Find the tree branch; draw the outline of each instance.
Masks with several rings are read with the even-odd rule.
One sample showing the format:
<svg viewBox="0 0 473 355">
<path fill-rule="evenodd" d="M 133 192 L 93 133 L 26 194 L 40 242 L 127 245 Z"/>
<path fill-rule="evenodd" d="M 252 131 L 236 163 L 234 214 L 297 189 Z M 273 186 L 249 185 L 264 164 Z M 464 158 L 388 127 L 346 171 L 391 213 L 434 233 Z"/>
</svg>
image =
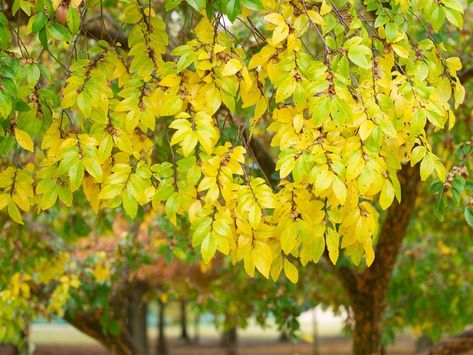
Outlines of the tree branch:
<svg viewBox="0 0 473 355">
<path fill-rule="evenodd" d="M 456 336 L 453 336 L 441 341 L 431 349 L 428 353 L 430 355 L 451 355 L 463 353 L 472 349 L 473 349 L 473 328 L 472 328 Z"/>
<path fill-rule="evenodd" d="M 466 69 L 459 73 L 458 77 L 461 83 L 464 84 L 470 80 L 473 79 L 473 67 L 469 67 L 471 68 Z"/>
<path fill-rule="evenodd" d="M 126 34 L 118 30 L 112 29 L 107 29 L 99 24 L 95 24 L 89 22 L 82 27 L 82 33 L 87 36 L 97 40 L 104 40 L 108 42 L 113 45 L 119 43 L 123 49 L 128 50 L 128 39 Z"/>
</svg>

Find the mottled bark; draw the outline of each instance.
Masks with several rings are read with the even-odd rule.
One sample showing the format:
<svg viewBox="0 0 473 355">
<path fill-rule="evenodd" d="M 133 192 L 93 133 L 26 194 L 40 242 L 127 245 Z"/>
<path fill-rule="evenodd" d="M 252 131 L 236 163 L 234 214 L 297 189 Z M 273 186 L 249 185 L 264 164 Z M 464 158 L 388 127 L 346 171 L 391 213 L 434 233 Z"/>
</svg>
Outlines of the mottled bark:
<svg viewBox="0 0 473 355">
<path fill-rule="evenodd" d="M 473 349 L 473 328 L 472 328 L 459 335 L 450 337 L 441 341 L 428 352 L 429 355 L 455 355 L 463 353 L 469 351 Z"/>
</svg>

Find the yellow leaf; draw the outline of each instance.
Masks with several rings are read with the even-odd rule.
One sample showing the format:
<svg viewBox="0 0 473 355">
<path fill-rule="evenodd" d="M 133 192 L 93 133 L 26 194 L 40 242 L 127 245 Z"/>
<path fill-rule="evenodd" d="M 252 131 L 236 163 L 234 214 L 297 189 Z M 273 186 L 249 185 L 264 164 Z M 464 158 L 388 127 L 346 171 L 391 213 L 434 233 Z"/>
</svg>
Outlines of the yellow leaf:
<svg viewBox="0 0 473 355">
<path fill-rule="evenodd" d="M 340 238 L 336 231 L 331 228 L 330 227 L 327 231 L 326 239 L 326 243 L 329 254 L 329 257 L 333 264 L 335 265 L 338 259 L 339 255 L 339 246 Z"/>
<path fill-rule="evenodd" d="M 332 9 L 331 5 L 328 4 L 324 1 L 323 0 L 320 10 L 320 14 L 323 16 L 329 13 Z"/>
<path fill-rule="evenodd" d="M 285 20 L 283 16 L 277 13 L 272 13 L 267 15 L 266 14 L 265 18 L 267 21 L 275 25 L 279 26 L 285 24 L 286 24 Z"/>
<path fill-rule="evenodd" d="M 391 183 L 388 179 L 386 179 L 383 186 L 380 196 L 379 202 L 382 209 L 386 210 L 392 203 L 394 199 L 394 189 Z"/>
<path fill-rule="evenodd" d="M 10 195 L 5 193 L 1 194 L 0 195 L 0 210 L 6 207 L 8 204 L 10 200 Z"/>
<path fill-rule="evenodd" d="M 181 77 L 175 74 L 170 74 L 166 76 L 159 82 L 160 87 L 161 86 L 168 87 L 178 87 L 181 81 Z"/>
<path fill-rule="evenodd" d="M 195 28 L 195 33 L 202 43 L 210 44 L 213 42 L 214 34 L 214 28 L 206 16 L 203 16 L 201 21 L 199 23 Z"/>
<path fill-rule="evenodd" d="M 364 141 L 370 136 L 372 132 L 375 127 L 374 123 L 370 120 L 366 120 L 360 125 L 359 132 L 360 138 Z"/>
<path fill-rule="evenodd" d="M 271 277 L 273 281 L 277 281 L 277 279 L 278 279 L 283 267 L 283 260 L 281 256 L 278 256 L 273 262 L 271 266 Z"/>
<path fill-rule="evenodd" d="M 284 258 L 284 271 L 287 278 L 293 283 L 297 283 L 298 279 L 298 271 L 296 267 L 286 258 L 285 260 Z"/>
<path fill-rule="evenodd" d="M 239 60 L 235 58 L 232 58 L 225 64 L 222 70 L 222 75 L 225 76 L 230 76 L 235 74 L 242 69 L 243 66 Z"/>
<path fill-rule="evenodd" d="M 426 154 L 426 155 L 422 161 L 420 166 L 420 170 L 421 180 L 424 181 L 432 174 L 435 168 L 434 160 L 431 153 L 428 154 Z"/>
<path fill-rule="evenodd" d="M 81 5 L 82 1 L 83 0 L 71 0 L 70 5 L 75 9 L 76 9 Z"/>
<path fill-rule="evenodd" d="M 14 131 L 17 142 L 21 147 L 29 151 L 33 152 L 34 150 L 34 146 L 33 141 L 29 134 L 26 132 L 22 130 L 15 127 Z"/>
<path fill-rule="evenodd" d="M 399 3 L 400 1 L 400 6 L 403 13 L 406 14 L 409 8 L 409 0 L 400 0 Z"/>
<path fill-rule="evenodd" d="M 295 165 L 296 162 L 294 158 L 291 158 L 287 160 L 281 165 L 280 172 L 280 178 L 282 179 L 289 175 L 292 171 L 294 169 Z"/>
<path fill-rule="evenodd" d="M 94 269 L 94 275 L 95 279 L 97 282 L 101 282 L 106 281 L 109 277 L 109 270 L 105 265 L 101 264 L 97 264 Z"/>
<path fill-rule="evenodd" d="M 286 39 L 289 33 L 289 26 L 285 23 L 281 25 L 276 27 L 273 32 L 272 39 L 272 44 L 275 45 L 276 45 Z"/>
<path fill-rule="evenodd" d="M 16 222 L 20 224 L 23 224 L 22 218 L 18 208 L 12 199 L 11 198 L 8 204 L 8 213 L 11 218 Z"/>
<path fill-rule="evenodd" d="M 325 22 L 322 16 L 317 12 L 313 10 L 308 10 L 307 13 L 310 18 L 312 21 L 313 22 L 318 25 L 322 25 L 321 26 L 325 24 Z"/>
<path fill-rule="evenodd" d="M 342 205 L 344 204 L 346 199 L 347 191 L 345 184 L 336 176 L 334 176 L 332 184 L 332 188 L 335 195 L 339 201 Z"/>
<path fill-rule="evenodd" d="M 373 248 L 371 239 L 369 239 L 364 242 L 365 260 L 368 267 L 373 263 L 375 257 L 374 250 Z"/>
<path fill-rule="evenodd" d="M 411 155 L 411 166 L 413 166 L 423 159 L 427 151 L 426 147 L 421 145 L 419 146 L 417 146 L 412 150 Z"/>
<path fill-rule="evenodd" d="M 400 57 L 407 59 L 409 58 L 409 54 L 408 50 L 404 47 L 400 45 L 396 44 L 393 44 L 391 45 L 395 53 Z"/>
</svg>

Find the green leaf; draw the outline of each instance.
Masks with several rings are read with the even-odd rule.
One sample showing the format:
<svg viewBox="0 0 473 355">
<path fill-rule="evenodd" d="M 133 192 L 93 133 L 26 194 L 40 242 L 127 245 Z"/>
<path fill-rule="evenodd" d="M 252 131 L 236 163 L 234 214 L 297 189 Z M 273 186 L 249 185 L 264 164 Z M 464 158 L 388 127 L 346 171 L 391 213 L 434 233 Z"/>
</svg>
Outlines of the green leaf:
<svg viewBox="0 0 473 355">
<path fill-rule="evenodd" d="M 398 27 L 395 23 L 391 22 L 390 22 L 386 24 L 385 28 L 386 38 L 389 42 L 393 42 L 398 32 Z"/>
<path fill-rule="evenodd" d="M 48 45 L 47 34 L 46 27 L 45 27 L 43 28 L 42 28 L 38 35 L 38 37 L 44 49 L 48 49 Z"/>
<path fill-rule="evenodd" d="M 32 29 L 32 33 L 34 34 L 38 33 L 41 29 L 43 29 L 45 25 L 47 22 L 48 18 L 44 12 L 39 12 L 37 15 L 33 16 Z"/>
<path fill-rule="evenodd" d="M 7 118 L 9 115 L 12 109 L 12 102 L 9 96 L 8 96 L 4 93 L 0 91 L 0 118 Z"/>
<path fill-rule="evenodd" d="M 123 206 L 127 215 L 131 217 L 131 218 L 135 218 L 137 213 L 138 208 L 138 204 L 136 200 L 132 195 L 128 190 L 124 190 L 123 199 Z"/>
<path fill-rule="evenodd" d="M 83 163 L 80 159 L 77 163 L 72 165 L 69 171 L 69 175 L 70 181 L 71 190 L 73 191 L 77 190 L 81 186 L 83 178 L 84 178 L 84 165 Z"/>
<path fill-rule="evenodd" d="M 433 28 L 435 32 L 438 32 L 442 26 L 445 20 L 445 12 L 443 7 L 433 5 L 433 10 L 431 16 L 431 23 Z"/>
<path fill-rule="evenodd" d="M 166 0 L 165 7 L 166 11 L 169 11 L 177 7 L 182 1 L 183 0 Z"/>
<path fill-rule="evenodd" d="M 201 250 L 202 258 L 206 263 L 210 261 L 215 254 L 217 246 L 217 244 L 214 236 L 210 233 L 209 233 L 202 239 Z"/>
<path fill-rule="evenodd" d="M 238 16 L 241 10 L 241 5 L 240 0 L 228 0 L 226 5 L 225 12 L 231 22 L 234 22 Z"/>
<path fill-rule="evenodd" d="M 54 38 L 61 41 L 68 41 L 70 38 L 69 31 L 63 26 L 57 23 L 53 23 L 47 28 L 49 28 L 49 32 L 53 38 Z"/>
<path fill-rule="evenodd" d="M 22 218 L 18 208 L 14 202 L 13 199 L 11 199 L 8 204 L 8 213 L 11 218 L 16 222 L 20 224 L 23 224 Z"/>
<path fill-rule="evenodd" d="M 264 7 L 260 0 L 241 0 L 242 5 L 251 10 L 258 11 L 264 10 Z"/>
<path fill-rule="evenodd" d="M 368 57 L 371 53 L 368 47 L 367 47 L 363 45 L 359 45 L 352 48 L 348 51 L 348 58 L 355 64 L 360 67 L 364 69 L 369 69 L 370 67 L 370 62 L 368 61 Z"/>
<path fill-rule="evenodd" d="M 69 6 L 67 12 L 67 24 L 69 29 L 72 34 L 76 34 L 79 32 L 80 28 L 80 20 L 81 22 L 80 16 L 78 10 L 71 6 Z"/>
<path fill-rule="evenodd" d="M 204 1 L 202 0 L 187 0 L 187 3 L 195 9 L 196 11 L 201 12 L 203 8 L 204 4 Z"/>
<path fill-rule="evenodd" d="M 284 271 L 287 278 L 293 283 L 297 283 L 298 279 L 298 271 L 296 267 L 289 261 L 286 259 L 284 259 Z"/>
<path fill-rule="evenodd" d="M 40 70 L 36 64 L 27 64 L 25 67 L 26 76 L 30 87 L 34 87 L 38 82 L 40 78 L 41 72 L 40 74 Z"/>
<path fill-rule="evenodd" d="M 469 207 L 466 207 L 464 211 L 464 216 L 466 221 L 469 226 L 473 228 L 473 209 Z"/>
</svg>

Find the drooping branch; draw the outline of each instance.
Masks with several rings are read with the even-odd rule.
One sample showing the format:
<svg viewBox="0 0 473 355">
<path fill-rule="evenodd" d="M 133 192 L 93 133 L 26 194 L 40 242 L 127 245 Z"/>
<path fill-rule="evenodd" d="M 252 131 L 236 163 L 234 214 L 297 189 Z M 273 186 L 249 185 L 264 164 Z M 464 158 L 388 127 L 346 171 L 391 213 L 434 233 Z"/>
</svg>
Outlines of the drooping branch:
<svg viewBox="0 0 473 355">
<path fill-rule="evenodd" d="M 470 80 L 473 79 L 473 67 L 469 67 L 471 68 L 465 69 L 459 73 L 458 78 L 459 78 L 461 83 L 464 84 Z"/>
<path fill-rule="evenodd" d="M 430 355 L 451 355 L 463 353 L 473 349 L 473 328 L 472 328 L 456 336 L 453 336 L 441 341 L 431 349 L 428 353 Z"/>
<path fill-rule="evenodd" d="M 97 40 L 104 40 L 108 42 L 113 45 L 119 43 L 123 49 L 128 50 L 128 39 L 126 34 L 118 30 L 105 28 L 99 24 L 89 22 L 85 24 L 82 28 L 82 33 L 87 36 Z"/>
</svg>

